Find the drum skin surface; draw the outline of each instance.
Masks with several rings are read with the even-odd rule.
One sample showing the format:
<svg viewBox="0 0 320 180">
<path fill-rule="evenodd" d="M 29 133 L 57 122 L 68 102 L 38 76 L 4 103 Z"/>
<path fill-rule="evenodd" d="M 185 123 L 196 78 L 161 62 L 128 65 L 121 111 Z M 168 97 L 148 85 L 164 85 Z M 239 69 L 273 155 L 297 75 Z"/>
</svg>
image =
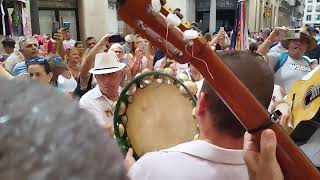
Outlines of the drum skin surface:
<svg viewBox="0 0 320 180">
<path fill-rule="evenodd" d="M 166 73 L 154 71 L 146 73 L 138 76 L 125 87 L 121 93 L 119 98 L 114 107 L 114 135 L 124 155 L 129 148 L 133 148 L 134 152 L 134 158 L 138 159 L 146 153 L 166 149 L 185 142 L 191 141 L 199 136 L 199 132 L 196 120 L 194 115 L 195 111 L 196 101 L 195 93 L 192 93 L 182 81 Z"/>
<path fill-rule="evenodd" d="M 128 123 L 126 127 L 127 132 L 131 145 L 139 157 L 148 152 L 156 151 L 172 147 L 178 144 L 190 141 L 192 140 L 197 132 L 197 127 L 196 122 L 192 116 L 192 112 L 193 108 L 192 101 L 181 94 L 177 85 L 170 85 L 153 81 L 152 83 L 143 89 L 138 89 L 134 96 L 132 104 L 129 105 L 127 109 Z"/>
</svg>

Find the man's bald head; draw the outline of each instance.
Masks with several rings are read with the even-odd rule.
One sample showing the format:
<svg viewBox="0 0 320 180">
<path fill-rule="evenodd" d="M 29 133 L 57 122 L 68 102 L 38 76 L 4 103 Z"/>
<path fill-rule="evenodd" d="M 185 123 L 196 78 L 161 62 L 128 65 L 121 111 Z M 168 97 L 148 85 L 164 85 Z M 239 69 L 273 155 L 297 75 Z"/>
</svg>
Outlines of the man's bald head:
<svg viewBox="0 0 320 180">
<path fill-rule="evenodd" d="M 271 99 L 274 85 L 274 76 L 272 71 L 269 67 L 265 62 L 262 56 L 252 53 L 248 51 L 240 52 L 229 51 L 218 54 L 238 78 L 251 92 L 263 106 L 267 109 Z M 213 124 L 220 130 L 228 133 L 235 137 L 240 137 L 244 135 L 245 129 L 224 103 L 218 96 L 214 90 L 210 86 L 207 81 L 205 81 L 202 88 L 202 92 L 204 92 L 208 107 L 208 111 L 210 115 L 213 120 Z M 237 89 L 235 89 L 233 93 L 237 93 Z"/>
</svg>

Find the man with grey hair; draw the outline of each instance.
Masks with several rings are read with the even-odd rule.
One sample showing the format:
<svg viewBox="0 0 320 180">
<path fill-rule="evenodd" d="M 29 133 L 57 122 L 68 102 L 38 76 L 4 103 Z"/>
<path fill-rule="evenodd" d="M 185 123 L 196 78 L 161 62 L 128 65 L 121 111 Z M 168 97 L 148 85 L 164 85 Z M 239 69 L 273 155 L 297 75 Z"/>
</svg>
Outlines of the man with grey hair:
<svg viewBox="0 0 320 180">
<path fill-rule="evenodd" d="M 12 71 L 12 75 L 15 76 L 19 76 L 27 73 L 27 68 L 26 61 L 27 61 L 35 57 L 38 57 L 39 53 L 39 50 L 37 41 L 35 39 L 29 38 L 31 39 L 22 39 L 19 43 L 19 52 L 23 55 L 24 59 L 24 60 L 20 62 L 15 65 Z"/>
<path fill-rule="evenodd" d="M 39 47 L 38 43 L 36 39 L 31 38 L 25 39 L 24 37 L 19 43 L 19 51 L 23 56 L 23 60 L 15 65 L 12 71 L 12 75 L 15 76 L 19 76 L 23 75 L 27 73 L 27 67 L 26 62 L 35 57 L 38 57 L 39 55 Z M 60 28 L 57 33 L 53 34 L 55 35 L 53 36 L 56 42 L 56 44 L 54 48 L 54 51 L 58 51 L 57 52 L 62 58 L 65 55 L 63 50 L 63 42 L 62 44 L 64 34 L 68 32 L 61 30 Z"/>
<path fill-rule="evenodd" d="M 79 109 L 76 102 L 71 102 L 64 97 L 55 95 L 53 90 L 48 87 L 42 87 L 34 82 L 11 82 L 0 79 L 0 139 L 1 143 L 0 150 L 0 179 L 13 180 L 68 180 L 100 180 L 104 179 L 119 180 L 126 180 L 127 178 L 121 154 L 113 139 L 110 138 L 103 129 L 96 125 L 92 117 L 84 111 Z M 21 104 L 21 99 L 25 100 Z"/>
</svg>

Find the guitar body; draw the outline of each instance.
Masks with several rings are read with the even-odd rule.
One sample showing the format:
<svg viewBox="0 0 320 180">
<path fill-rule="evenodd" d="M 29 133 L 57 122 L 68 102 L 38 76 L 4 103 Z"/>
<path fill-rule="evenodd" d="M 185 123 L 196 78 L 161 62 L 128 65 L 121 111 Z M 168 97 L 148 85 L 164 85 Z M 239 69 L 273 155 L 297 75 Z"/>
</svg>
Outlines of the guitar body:
<svg viewBox="0 0 320 180">
<path fill-rule="evenodd" d="M 292 105 L 293 123 L 293 128 L 297 128 L 295 127 L 302 121 L 310 120 L 319 117 L 314 117 L 316 116 L 320 106 L 320 97 L 318 93 L 317 95 L 317 91 L 320 90 L 319 86 L 320 84 L 320 70 L 317 70 L 309 80 L 300 80 L 295 83 L 287 95 L 288 96 L 284 99 Z"/>
</svg>

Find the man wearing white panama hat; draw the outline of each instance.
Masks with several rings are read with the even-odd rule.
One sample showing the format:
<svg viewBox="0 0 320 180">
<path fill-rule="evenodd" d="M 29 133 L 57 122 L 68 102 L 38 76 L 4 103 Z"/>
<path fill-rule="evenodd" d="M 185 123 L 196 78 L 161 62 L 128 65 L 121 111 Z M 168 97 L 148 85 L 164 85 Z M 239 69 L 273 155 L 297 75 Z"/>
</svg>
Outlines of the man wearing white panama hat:
<svg viewBox="0 0 320 180">
<path fill-rule="evenodd" d="M 119 90 L 121 79 L 122 81 L 123 74 L 121 70 L 127 65 L 123 63 L 120 63 L 115 52 L 110 52 L 108 53 L 100 53 L 96 55 L 94 68 L 92 68 L 89 72 L 93 74 L 97 81 L 97 86 L 93 89 L 86 93 L 80 100 L 80 106 L 90 112 L 96 117 L 98 124 L 103 125 L 101 126 L 108 127 L 113 121 L 113 114 L 111 110 L 112 104 L 118 99 L 119 95 Z"/>
</svg>

